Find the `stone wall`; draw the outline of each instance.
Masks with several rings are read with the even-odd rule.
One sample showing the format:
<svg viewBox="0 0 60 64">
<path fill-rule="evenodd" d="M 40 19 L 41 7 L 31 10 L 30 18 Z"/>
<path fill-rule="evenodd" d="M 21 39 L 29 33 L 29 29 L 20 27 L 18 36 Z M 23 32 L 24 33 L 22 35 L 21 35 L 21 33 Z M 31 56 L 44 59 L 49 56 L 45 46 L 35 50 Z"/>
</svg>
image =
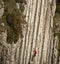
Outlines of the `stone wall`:
<svg viewBox="0 0 60 64">
<path fill-rule="evenodd" d="M 24 14 L 26 14 L 26 18 L 27 24 L 26 28 L 23 29 L 24 38 L 21 40 L 20 38 L 19 40 L 16 44 L 12 43 L 10 46 L 10 44 L 6 44 L 6 37 L 7 37 L 6 34 L 4 39 L 5 39 L 5 40 L 2 44 L 2 46 L 3 46 L 1 51 L 2 51 L 0 54 L 2 55 L 0 55 L 2 60 L 3 57 L 3 61 L 1 61 L 2 63 L 0 64 L 52 64 L 52 55 L 53 51 L 52 50 L 54 45 L 53 44 L 53 18 L 55 13 L 56 5 L 56 1 L 54 0 L 27 0 L 27 3 L 26 8 Z M 35 57 L 33 61 L 31 60 L 33 53 L 34 49 L 35 50 L 37 51 L 37 55 Z M 1 40 L 1 41 L 2 42 L 3 40 Z M 2 39 L 3 37 L 4 37 L 3 35 Z"/>
</svg>

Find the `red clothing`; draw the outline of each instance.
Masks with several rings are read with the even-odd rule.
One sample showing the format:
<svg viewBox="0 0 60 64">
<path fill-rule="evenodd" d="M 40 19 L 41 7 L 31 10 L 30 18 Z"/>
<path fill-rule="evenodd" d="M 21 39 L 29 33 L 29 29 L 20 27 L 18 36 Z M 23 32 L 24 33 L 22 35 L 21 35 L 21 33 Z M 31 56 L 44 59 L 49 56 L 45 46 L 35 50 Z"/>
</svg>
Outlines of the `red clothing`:
<svg viewBox="0 0 60 64">
<path fill-rule="evenodd" d="M 34 49 L 34 55 L 38 54 L 37 53 L 36 49 L 35 51 Z"/>
</svg>

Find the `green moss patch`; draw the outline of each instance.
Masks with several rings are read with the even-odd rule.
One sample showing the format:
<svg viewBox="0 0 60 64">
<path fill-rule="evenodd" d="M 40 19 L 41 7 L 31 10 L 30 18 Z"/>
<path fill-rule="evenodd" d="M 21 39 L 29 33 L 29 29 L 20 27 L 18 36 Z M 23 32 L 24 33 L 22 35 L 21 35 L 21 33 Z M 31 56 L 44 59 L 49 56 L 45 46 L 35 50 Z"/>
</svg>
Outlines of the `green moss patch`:
<svg viewBox="0 0 60 64">
<path fill-rule="evenodd" d="M 4 1 L 4 13 L 1 19 L 0 18 L 1 21 L 0 22 L 4 22 L 5 26 L 4 24 L 4 27 L 2 27 L 0 26 L 1 29 L 0 32 L 2 32 L 6 30 L 7 30 L 7 43 L 10 43 L 10 45 L 13 41 L 15 44 L 18 40 L 19 38 L 19 34 L 21 38 L 23 37 L 22 28 L 21 24 L 22 26 L 22 24 L 26 24 L 26 22 L 25 17 L 23 13 L 25 9 L 26 1 L 27 0 L 8 0 L 10 1 L 6 0 L 2 0 Z M 20 9 L 19 7 L 19 9 L 17 9 L 17 4 L 16 6 L 17 1 L 19 4 Z"/>
</svg>

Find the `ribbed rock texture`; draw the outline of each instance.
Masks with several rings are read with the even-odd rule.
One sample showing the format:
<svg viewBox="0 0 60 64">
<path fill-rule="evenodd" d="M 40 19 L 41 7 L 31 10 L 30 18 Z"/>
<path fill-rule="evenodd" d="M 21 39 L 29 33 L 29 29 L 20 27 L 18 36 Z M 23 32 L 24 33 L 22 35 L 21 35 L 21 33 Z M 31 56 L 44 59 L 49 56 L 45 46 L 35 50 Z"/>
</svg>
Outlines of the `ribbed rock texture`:
<svg viewBox="0 0 60 64">
<path fill-rule="evenodd" d="M 3 32 L 0 36 L 0 44 L 1 42 L 0 50 L 1 48 L 0 53 L 0 64 L 57 64 L 57 49 L 56 51 L 58 44 L 57 46 L 57 41 L 54 42 L 55 39 L 53 35 L 53 18 L 55 14 L 56 5 L 56 1 L 54 0 L 27 0 L 27 3 L 26 8 L 24 13 L 26 14 L 26 18 L 27 24 L 26 28 L 23 29 L 24 38 L 21 40 L 19 37 L 19 41 L 15 44 L 14 43 L 10 44 L 7 44 L 6 42 L 6 38 L 7 36 L 5 31 L 5 33 Z M 31 59 L 33 54 L 34 49 L 35 50 L 37 51 L 37 54 L 32 63 Z"/>
</svg>

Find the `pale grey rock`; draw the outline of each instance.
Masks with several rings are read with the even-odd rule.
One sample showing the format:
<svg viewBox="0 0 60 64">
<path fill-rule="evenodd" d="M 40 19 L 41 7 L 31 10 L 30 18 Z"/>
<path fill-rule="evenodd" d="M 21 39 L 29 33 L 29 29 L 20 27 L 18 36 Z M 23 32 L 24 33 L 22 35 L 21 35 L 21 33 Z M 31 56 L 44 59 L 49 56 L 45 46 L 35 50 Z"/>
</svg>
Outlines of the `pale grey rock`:
<svg viewBox="0 0 60 64">
<path fill-rule="evenodd" d="M 5 34 L 8 32 L 3 33 L 1 36 L 1 41 L 3 45 L 2 46 L 4 45 L 7 50 L 7 51 L 6 55 L 7 54 L 6 58 L 4 55 L 5 53 L 6 51 L 5 50 L 5 48 L 4 51 L 3 58 L 4 58 L 3 62 L 6 62 L 2 64 L 28 64 L 30 62 L 31 64 L 35 63 L 33 64 L 52 64 L 52 56 L 53 52 L 55 52 L 54 53 L 56 57 L 54 60 L 54 63 L 56 64 L 57 60 L 57 52 L 55 54 L 56 49 L 55 51 L 56 48 L 55 47 L 57 45 L 56 41 L 54 46 L 53 44 L 53 30 L 52 32 L 53 24 L 53 18 L 55 14 L 56 4 L 56 0 L 27 0 L 27 3 L 24 14 L 26 14 L 26 18 L 27 24 L 26 28 L 23 29 L 24 38 L 21 40 L 20 37 L 18 41 L 15 45 L 14 42 L 10 45 L 11 44 L 6 43 L 6 39 L 7 35 Z M 35 57 L 33 62 L 32 63 L 31 58 L 33 54 L 34 49 L 35 50 L 37 50 L 37 54 L 36 57 Z M 53 49 L 54 48 L 54 51 L 53 51 L 52 52 Z"/>
</svg>

